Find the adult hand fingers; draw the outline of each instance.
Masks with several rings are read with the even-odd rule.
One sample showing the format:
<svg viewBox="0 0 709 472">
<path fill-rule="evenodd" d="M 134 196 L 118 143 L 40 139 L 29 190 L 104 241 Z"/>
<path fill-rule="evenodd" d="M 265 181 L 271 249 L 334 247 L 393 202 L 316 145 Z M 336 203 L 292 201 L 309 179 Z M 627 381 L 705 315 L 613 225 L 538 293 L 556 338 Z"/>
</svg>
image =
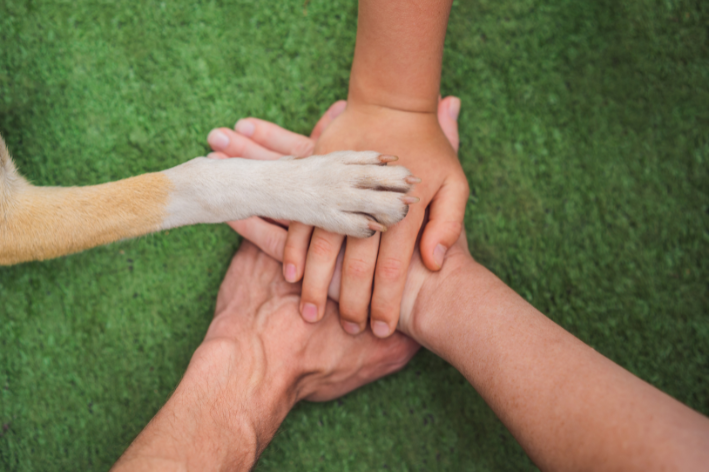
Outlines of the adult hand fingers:
<svg viewBox="0 0 709 472">
<path fill-rule="evenodd" d="M 340 100 L 333 103 L 316 124 L 311 133 L 310 137 L 313 141 L 317 141 L 322 133 L 333 120 L 338 116 L 343 113 L 346 107 L 347 102 L 344 100 Z"/>
<path fill-rule="evenodd" d="M 371 325 L 373 333 L 378 337 L 383 338 L 389 336 L 396 328 L 400 312 L 400 306 L 406 279 L 407 271 L 416 242 L 418 232 L 424 216 L 424 209 L 420 206 L 413 206 L 404 220 L 390 228 L 382 237 L 375 272 L 375 280 L 371 306 Z"/>
<path fill-rule="evenodd" d="M 221 155 L 251 159 L 264 160 L 278 160 L 286 154 L 275 152 L 267 143 L 265 147 L 242 135 L 234 131 L 227 128 L 219 128 L 211 131 L 208 136 L 207 140 L 212 149 Z"/>
<path fill-rule="evenodd" d="M 320 320 L 324 314 L 329 284 L 332 278 L 337 257 L 344 239 L 344 236 L 316 228 L 311 239 L 306 259 L 300 306 L 301 314 L 306 321 L 313 322 Z"/>
<path fill-rule="evenodd" d="M 439 124 L 444 134 L 455 151 L 457 152 L 459 148 L 459 141 L 458 124 L 457 120 L 460 110 L 461 102 L 457 97 L 449 96 L 438 102 L 438 113 L 437 113 Z"/>
<path fill-rule="evenodd" d="M 251 217 L 243 220 L 228 222 L 229 226 L 242 236 L 253 243 L 272 258 L 280 262 L 282 261 L 287 234 L 287 230 L 277 225 L 269 223 L 258 217 Z"/>
<path fill-rule="evenodd" d="M 245 118 L 238 121 L 235 126 L 235 131 L 239 134 L 268 149 L 279 154 L 300 157 L 305 157 L 313 154 L 314 144 L 314 140 L 300 134 L 289 131 L 273 123 L 256 118 Z"/>
<path fill-rule="evenodd" d="M 283 255 L 283 264 L 284 278 L 290 283 L 294 283 L 302 278 L 305 267 L 307 254 L 313 227 L 297 222 L 292 222 L 289 227 Z"/>
<path fill-rule="evenodd" d="M 457 177 L 446 180 L 433 199 L 429 207 L 429 218 L 423 233 L 420 245 L 420 249 L 423 262 L 429 270 L 436 271 L 441 268 L 447 251 L 459 238 L 462 228 L 469 191 L 467 180 Z"/>
<path fill-rule="evenodd" d="M 340 319 L 344 330 L 348 333 L 354 335 L 358 334 L 365 329 L 369 312 L 369 307 L 372 291 L 372 285 L 379 246 L 381 233 L 366 239 L 348 238 L 342 268 L 342 280 L 340 286 Z"/>
</svg>

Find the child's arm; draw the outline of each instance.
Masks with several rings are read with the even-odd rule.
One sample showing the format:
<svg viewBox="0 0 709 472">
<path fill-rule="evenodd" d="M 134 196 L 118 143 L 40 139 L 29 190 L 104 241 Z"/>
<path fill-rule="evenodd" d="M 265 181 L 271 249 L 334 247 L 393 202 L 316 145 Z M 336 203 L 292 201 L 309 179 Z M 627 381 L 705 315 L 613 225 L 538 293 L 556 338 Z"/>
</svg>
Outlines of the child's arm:
<svg viewBox="0 0 709 472">
<path fill-rule="evenodd" d="M 347 109 L 326 130 L 316 144 L 316 153 L 347 149 L 370 149 L 399 156 L 399 162 L 423 180 L 414 193 L 422 203 L 412 206 L 406 219 L 382 235 L 380 243 L 377 236 L 366 240 L 348 239 L 343 268 L 341 316 L 345 330 L 354 335 L 366 326 L 370 303 L 373 332 L 385 338 L 396 328 L 407 270 L 426 207 L 430 206 L 430 219 L 423 234 L 420 247 L 426 266 L 437 271 L 446 251 L 456 240 L 461 230 L 468 193 L 467 181 L 455 153 L 440 128 L 436 116 L 444 38 L 451 0 L 360 0 L 357 42 L 351 76 Z M 317 321 L 323 316 L 328 284 L 344 237 L 294 223 L 290 228 L 284 255 L 284 274 L 290 282 L 304 277 L 300 311 L 307 321 Z M 449 111 L 457 117 L 460 101 L 454 101 Z"/>
</svg>

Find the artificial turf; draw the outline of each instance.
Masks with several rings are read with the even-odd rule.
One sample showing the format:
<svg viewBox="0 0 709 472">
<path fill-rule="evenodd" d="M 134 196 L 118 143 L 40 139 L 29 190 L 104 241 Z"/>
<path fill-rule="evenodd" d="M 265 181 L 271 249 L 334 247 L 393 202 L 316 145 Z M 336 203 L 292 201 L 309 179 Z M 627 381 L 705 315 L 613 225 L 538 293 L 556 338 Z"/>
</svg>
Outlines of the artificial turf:
<svg viewBox="0 0 709 472">
<path fill-rule="evenodd" d="M 543 312 L 609 358 L 706 415 L 709 411 L 709 5 L 702 0 L 496 0 L 454 0 L 446 43 L 441 92 L 462 97 L 460 157 L 472 188 L 465 221 L 472 254 Z M 37 185 L 80 185 L 100 183 L 173 166 L 206 151 L 205 138 L 211 127 L 232 125 L 239 117 L 255 115 L 305 133 L 332 101 L 345 97 L 356 29 L 356 0 L 205 1 L 1 0 L 0 5 L 0 128 L 22 172 Z M 210 321 L 219 282 L 239 241 L 225 225 L 182 228 L 57 259 L 0 269 L 0 470 L 106 470 L 171 394 Z M 482 400 L 456 371 L 431 354 L 422 352 L 402 371 L 334 402 L 296 406 L 259 463 L 258 470 L 523 470 L 535 467 Z"/>
</svg>

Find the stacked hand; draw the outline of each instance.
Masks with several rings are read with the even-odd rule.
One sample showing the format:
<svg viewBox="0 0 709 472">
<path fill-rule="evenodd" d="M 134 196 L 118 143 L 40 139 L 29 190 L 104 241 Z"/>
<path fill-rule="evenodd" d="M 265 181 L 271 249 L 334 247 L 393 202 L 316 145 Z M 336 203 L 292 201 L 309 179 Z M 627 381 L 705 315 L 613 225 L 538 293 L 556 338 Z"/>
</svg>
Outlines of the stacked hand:
<svg viewBox="0 0 709 472">
<path fill-rule="evenodd" d="M 378 339 L 368 332 L 354 338 L 343 332 L 338 321 L 336 304 L 329 300 L 321 323 L 304 323 L 298 312 L 299 285 L 285 282 L 281 272 L 281 265 L 248 242 L 244 242 L 232 261 L 218 294 L 215 317 L 202 343 L 195 353 L 185 375 L 170 399 L 117 463 L 114 470 L 249 470 L 294 404 L 301 400 L 324 401 L 336 398 L 403 367 L 420 347 L 417 343 L 400 332 L 387 339 Z"/>
<path fill-rule="evenodd" d="M 239 157 L 259 159 L 277 159 L 285 155 L 307 156 L 315 152 L 323 154 L 342 149 L 364 150 L 369 149 L 400 156 L 397 164 L 404 165 L 424 180 L 415 188 L 414 195 L 420 198 L 420 203 L 412 206 L 408 216 L 382 236 L 378 234 L 368 239 L 349 238 L 341 259 L 342 271 L 335 270 L 344 237 L 295 223 L 291 224 L 287 233 L 280 225 L 256 218 L 230 223 L 234 229 L 273 257 L 284 262 L 284 276 L 290 282 L 303 281 L 300 309 L 304 319 L 313 322 L 323 318 L 328 293 L 339 292 L 342 327 L 350 334 L 357 334 L 365 328 L 371 302 L 372 331 L 379 337 L 389 336 L 395 330 L 399 318 L 407 271 L 423 221 L 426 207 L 430 205 L 429 220 L 421 236 L 420 253 L 426 267 L 434 271 L 440 269 L 445 254 L 460 236 L 465 205 L 468 193 L 467 182 L 457 159 L 458 136 L 456 120 L 461 102 L 454 96 L 439 101 L 437 117 L 426 113 L 413 113 L 366 105 L 348 106 L 342 101 L 334 103 L 316 125 L 310 138 L 283 129 L 271 123 L 253 118 L 241 119 L 232 130 L 221 128 L 210 133 L 208 140 L 215 152 L 209 157 L 218 158 Z M 333 275 L 340 286 L 332 286 Z"/>
</svg>

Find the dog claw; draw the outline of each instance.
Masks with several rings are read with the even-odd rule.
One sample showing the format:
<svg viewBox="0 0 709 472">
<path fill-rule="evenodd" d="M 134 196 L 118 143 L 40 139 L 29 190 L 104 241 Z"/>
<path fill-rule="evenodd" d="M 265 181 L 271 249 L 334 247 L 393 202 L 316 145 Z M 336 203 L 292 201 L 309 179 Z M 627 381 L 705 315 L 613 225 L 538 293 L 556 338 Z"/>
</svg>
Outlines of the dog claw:
<svg viewBox="0 0 709 472">
<path fill-rule="evenodd" d="M 380 155 L 378 158 L 380 162 L 384 163 L 393 162 L 398 160 L 398 157 L 393 155 Z"/>
<path fill-rule="evenodd" d="M 382 233 L 387 231 L 386 227 L 378 223 L 371 221 L 368 224 L 369 229 L 376 231 L 382 232 Z"/>
</svg>

